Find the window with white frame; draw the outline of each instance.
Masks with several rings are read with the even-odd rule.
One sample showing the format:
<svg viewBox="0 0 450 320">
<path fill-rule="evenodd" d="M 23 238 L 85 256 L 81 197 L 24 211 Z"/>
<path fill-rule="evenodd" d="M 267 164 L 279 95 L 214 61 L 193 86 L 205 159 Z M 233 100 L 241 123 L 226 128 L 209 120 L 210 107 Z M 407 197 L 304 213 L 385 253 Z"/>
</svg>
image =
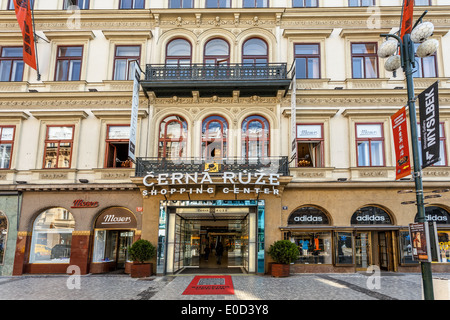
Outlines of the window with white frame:
<svg viewBox="0 0 450 320">
<path fill-rule="evenodd" d="M 296 136 L 297 144 L 297 167 L 324 167 L 324 155 L 323 124 L 297 124 L 297 138 Z"/>
<path fill-rule="evenodd" d="M 361 167 L 384 166 L 384 144 L 383 123 L 356 123 L 356 134 L 357 156 L 357 165 Z"/>
<path fill-rule="evenodd" d="M 11 159 L 14 142 L 14 140 L 15 126 L 0 126 L 0 169 L 9 169 L 11 164 Z"/>
</svg>

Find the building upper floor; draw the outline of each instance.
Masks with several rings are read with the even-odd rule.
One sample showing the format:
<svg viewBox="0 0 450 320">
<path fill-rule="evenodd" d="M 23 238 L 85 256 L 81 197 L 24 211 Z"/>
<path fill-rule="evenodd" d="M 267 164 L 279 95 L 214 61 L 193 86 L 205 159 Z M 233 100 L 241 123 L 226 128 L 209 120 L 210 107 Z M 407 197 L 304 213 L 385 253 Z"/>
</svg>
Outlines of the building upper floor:
<svg viewBox="0 0 450 320">
<path fill-rule="evenodd" d="M 34 5 L 36 10 L 64 10 L 72 6 L 76 6 L 82 10 L 95 9 L 176 9 L 203 8 L 287 8 L 330 7 L 357 7 L 380 6 L 401 6 L 403 0 L 233 0 L 135 0 L 60 0 L 54 1 L 30 0 Z M 450 5 L 450 0 L 415 0 L 415 6 L 429 6 Z M 13 0 L 2 0 L 2 4 L 1 9 L 13 9 Z"/>
</svg>

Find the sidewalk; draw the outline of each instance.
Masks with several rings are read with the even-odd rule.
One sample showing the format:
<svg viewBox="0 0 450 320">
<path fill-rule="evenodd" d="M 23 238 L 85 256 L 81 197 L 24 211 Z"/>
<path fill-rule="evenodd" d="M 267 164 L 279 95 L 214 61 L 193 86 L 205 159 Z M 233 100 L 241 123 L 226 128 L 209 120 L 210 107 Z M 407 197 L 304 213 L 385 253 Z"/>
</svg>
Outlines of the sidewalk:
<svg viewBox="0 0 450 320">
<path fill-rule="evenodd" d="M 378 280 L 363 274 L 355 274 L 298 274 L 285 278 L 276 278 L 266 275 L 230 275 L 234 289 L 234 294 L 204 295 L 183 295 L 184 290 L 189 286 L 195 275 L 185 275 L 158 277 L 154 276 L 141 279 L 134 279 L 127 275 L 86 275 L 76 278 L 66 275 L 27 275 L 16 277 L 0 277 L 0 300 L 188 300 L 193 301 L 204 300 L 421 300 L 421 274 L 382 273 Z M 433 277 L 450 279 L 450 274 L 433 274 Z"/>
</svg>

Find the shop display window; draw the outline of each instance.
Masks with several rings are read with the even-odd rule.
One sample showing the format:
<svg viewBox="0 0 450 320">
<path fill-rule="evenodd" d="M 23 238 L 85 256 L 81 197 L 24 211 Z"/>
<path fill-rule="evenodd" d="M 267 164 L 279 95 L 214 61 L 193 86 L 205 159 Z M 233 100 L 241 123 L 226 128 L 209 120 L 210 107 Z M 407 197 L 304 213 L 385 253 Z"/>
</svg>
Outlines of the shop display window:
<svg viewBox="0 0 450 320">
<path fill-rule="evenodd" d="M 96 229 L 94 235 L 94 246 L 93 253 L 92 262 L 96 263 L 103 262 L 115 262 L 123 264 L 125 261 L 129 261 L 128 254 L 129 248 L 132 245 L 134 237 L 134 231 L 116 230 L 108 230 Z"/>
<path fill-rule="evenodd" d="M 7 219 L 5 215 L 1 212 L 0 213 L 0 265 L 3 264 L 6 247 L 6 244 L 8 229 Z"/>
<path fill-rule="evenodd" d="M 409 231 L 400 231 L 399 236 L 399 243 L 400 263 L 403 264 L 417 264 L 418 262 L 413 259 L 412 249 L 411 244 Z"/>
<path fill-rule="evenodd" d="M 295 261 L 295 263 L 302 264 L 332 264 L 331 236 L 331 232 L 294 232 L 291 236 L 291 241 L 294 241 L 297 246 L 298 246 L 300 254 L 299 259 Z"/>
<path fill-rule="evenodd" d="M 438 231 L 438 242 L 440 247 L 441 257 L 441 262 L 444 263 L 450 263 L 450 230 L 446 231 Z"/>
<path fill-rule="evenodd" d="M 336 232 L 335 235 L 335 242 L 336 258 L 335 262 L 338 266 L 340 264 L 343 265 L 349 265 L 353 264 L 353 237 L 351 232 Z"/>
<path fill-rule="evenodd" d="M 63 208 L 52 208 L 45 211 L 38 216 L 34 222 L 29 263 L 69 263 L 71 250 L 72 234 L 75 224 L 75 220 L 70 212 Z"/>
</svg>

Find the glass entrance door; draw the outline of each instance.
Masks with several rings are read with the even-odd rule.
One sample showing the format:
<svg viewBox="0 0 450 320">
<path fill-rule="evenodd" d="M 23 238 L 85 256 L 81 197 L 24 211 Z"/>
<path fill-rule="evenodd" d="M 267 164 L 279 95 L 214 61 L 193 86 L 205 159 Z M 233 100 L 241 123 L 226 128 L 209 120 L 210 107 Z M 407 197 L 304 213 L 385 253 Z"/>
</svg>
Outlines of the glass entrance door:
<svg viewBox="0 0 450 320">
<path fill-rule="evenodd" d="M 378 235 L 379 253 L 379 257 L 380 269 L 385 270 L 389 270 L 389 264 L 390 266 L 389 259 L 389 237 L 388 232 L 379 232 Z"/>
<path fill-rule="evenodd" d="M 370 232 L 357 232 L 355 239 L 355 247 L 356 269 L 362 269 L 366 270 L 371 264 L 371 249 L 370 245 L 371 241 L 371 236 Z"/>
</svg>

